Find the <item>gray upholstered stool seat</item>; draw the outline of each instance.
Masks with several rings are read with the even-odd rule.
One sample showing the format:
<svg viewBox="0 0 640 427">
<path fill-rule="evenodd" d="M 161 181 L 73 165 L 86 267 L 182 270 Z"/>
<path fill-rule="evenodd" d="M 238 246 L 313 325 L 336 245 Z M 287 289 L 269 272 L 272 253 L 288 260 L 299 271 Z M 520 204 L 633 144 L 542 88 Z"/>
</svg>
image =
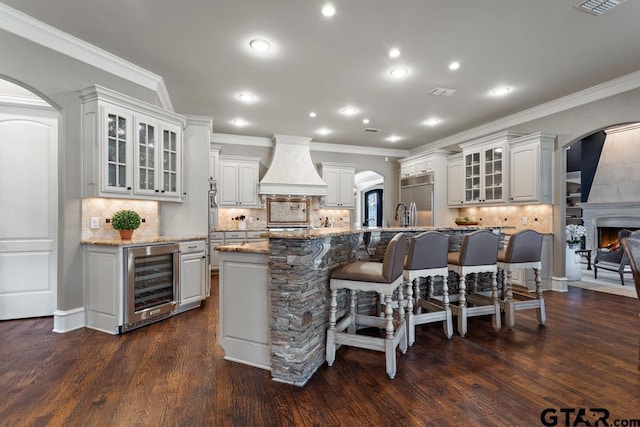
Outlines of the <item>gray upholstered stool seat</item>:
<svg viewBox="0 0 640 427">
<path fill-rule="evenodd" d="M 449 236 L 436 231 L 429 231 L 420 234 L 410 239 L 409 248 L 404 267 L 404 277 L 407 282 L 407 340 L 409 346 L 413 345 L 415 338 L 415 326 L 439 321 L 443 321 L 444 332 L 448 339 L 452 337 L 453 331 L 452 317 L 449 302 L 447 279 L 448 274 L 447 259 L 449 244 Z M 433 281 L 439 275 L 443 281 L 442 296 L 434 297 Z M 427 281 L 427 286 L 425 298 L 421 298 L 419 277 L 425 277 Z"/>
<path fill-rule="evenodd" d="M 403 265 L 408 245 L 406 236 L 402 233 L 397 233 L 388 245 L 382 263 L 370 262 L 354 262 L 338 268 L 331 273 L 330 286 L 331 293 L 329 326 L 326 345 L 326 359 L 329 366 L 333 366 L 337 345 L 345 345 L 385 352 L 387 374 L 393 379 L 396 374 L 396 350 L 399 346 L 404 354 L 407 348 L 403 290 Z M 356 313 L 358 291 L 374 291 L 378 293 L 380 300 L 384 301 L 385 309 L 384 317 L 374 316 Z M 350 289 L 350 306 L 345 316 L 337 325 L 337 296 L 340 289 Z M 357 329 L 362 326 L 385 328 L 385 338 L 357 334 Z M 396 290 L 398 297 L 398 319 L 393 318 L 392 297 Z"/>
<path fill-rule="evenodd" d="M 542 234 L 532 230 L 523 230 L 510 237 L 506 249 L 498 253 L 497 266 L 506 272 L 506 286 L 504 299 L 499 302 L 505 313 L 505 322 L 507 327 L 511 329 L 515 324 L 515 311 L 529 309 L 537 309 L 537 317 L 540 325 L 544 325 L 546 320 L 545 307 L 541 286 L 540 273 L 541 268 Z M 524 270 L 533 269 L 537 296 L 533 297 L 526 292 L 520 291 L 514 291 L 513 279 L 512 274 L 514 270 Z"/>
<path fill-rule="evenodd" d="M 495 234 L 488 230 L 479 230 L 464 235 L 460 252 L 448 252 L 448 269 L 457 273 L 459 280 L 459 291 L 457 304 L 451 304 L 451 310 L 453 315 L 457 316 L 458 330 L 459 334 L 464 337 L 467 331 L 467 317 L 486 315 L 492 315 L 492 323 L 495 330 L 501 330 L 501 310 L 498 297 L 496 276 L 497 270 L 497 257 L 499 246 L 499 235 Z M 489 273 L 491 285 L 490 297 L 475 292 L 477 287 L 477 279 L 478 273 Z M 474 279 L 471 292 L 467 294 L 466 279 L 467 274 L 474 274 Z M 469 302 L 473 306 L 468 306 Z"/>
</svg>

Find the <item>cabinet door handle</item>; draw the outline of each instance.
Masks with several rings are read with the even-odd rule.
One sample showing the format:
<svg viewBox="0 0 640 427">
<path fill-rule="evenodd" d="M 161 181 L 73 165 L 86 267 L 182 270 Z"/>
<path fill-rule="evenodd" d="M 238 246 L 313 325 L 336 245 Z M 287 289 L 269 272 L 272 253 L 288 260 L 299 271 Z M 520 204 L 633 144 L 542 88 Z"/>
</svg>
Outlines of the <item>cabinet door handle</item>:
<svg viewBox="0 0 640 427">
<path fill-rule="evenodd" d="M 132 190 L 132 187 L 127 187 L 127 190 Z"/>
</svg>

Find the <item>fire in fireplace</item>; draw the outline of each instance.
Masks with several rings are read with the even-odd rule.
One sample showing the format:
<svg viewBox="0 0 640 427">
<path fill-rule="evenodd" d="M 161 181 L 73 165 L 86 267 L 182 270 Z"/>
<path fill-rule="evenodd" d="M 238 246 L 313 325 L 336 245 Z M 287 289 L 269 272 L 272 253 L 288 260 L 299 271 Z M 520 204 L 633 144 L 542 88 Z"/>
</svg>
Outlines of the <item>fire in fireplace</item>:
<svg viewBox="0 0 640 427">
<path fill-rule="evenodd" d="M 620 242 L 618 240 L 618 232 L 623 229 L 627 229 L 631 231 L 637 230 L 637 228 L 621 227 L 597 227 L 598 244 L 598 248 L 605 248 L 611 250 L 617 249 L 620 245 Z"/>
</svg>

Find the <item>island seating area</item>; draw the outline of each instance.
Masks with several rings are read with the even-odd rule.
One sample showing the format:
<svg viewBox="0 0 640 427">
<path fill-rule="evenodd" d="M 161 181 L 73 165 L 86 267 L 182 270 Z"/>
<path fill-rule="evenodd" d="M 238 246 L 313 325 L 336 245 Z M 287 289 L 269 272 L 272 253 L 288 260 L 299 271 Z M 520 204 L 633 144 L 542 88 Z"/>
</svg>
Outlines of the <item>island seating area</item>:
<svg viewBox="0 0 640 427">
<path fill-rule="evenodd" d="M 219 247 L 220 264 L 220 345 L 225 349 L 225 359 L 271 370 L 272 380 L 301 386 L 305 385 L 325 361 L 326 332 L 329 326 L 330 300 L 329 282 L 331 271 L 349 262 L 365 260 L 381 262 L 388 243 L 397 233 L 402 232 L 409 238 L 428 230 L 436 230 L 449 235 L 449 251 L 459 251 L 463 236 L 476 230 L 487 229 L 499 234 L 500 248 L 504 248 L 504 229 L 500 227 L 473 227 L 432 227 L 360 229 L 321 229 L 268 232 L 263 236 L 268 238 L 268 243 L 225 246 Z M 377 294 L 372 294 L 358 297 L 358 312 L 375 312 L 378 308 Z M 340 292 L 337 299 L 337 318 L 341 317 L 348 311 L 348 292 Z M 450 271 L 448 281 L 452 301 L 456 301 L 458 291 L 456 274 Z M 434 294 L 442 290 L 442 282 L 435 281 Z M 480 290 L 488 283 L 490 292 L 490 277 L 481 280 Z"/>
</svg>

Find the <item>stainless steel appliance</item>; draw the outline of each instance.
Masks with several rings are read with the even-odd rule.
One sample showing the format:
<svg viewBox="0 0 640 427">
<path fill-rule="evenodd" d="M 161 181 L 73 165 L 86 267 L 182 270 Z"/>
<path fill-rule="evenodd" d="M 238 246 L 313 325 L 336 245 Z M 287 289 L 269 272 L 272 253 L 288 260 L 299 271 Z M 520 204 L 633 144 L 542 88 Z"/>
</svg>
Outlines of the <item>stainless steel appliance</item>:
<svg viewBox="0 0 640 427">
<path fill-rule="evenodd" d="M 180 270 L 179 245 L 172 243 L 129 247 L 124 249 L 125 262 L 127 266 L 124 293 L 124 323 L 120 328 L 121 333 L 167 318 L 173 314 L 178 300 Z"/>
<path fill-rule="evenodd" d="M 401 226 L 433 226 L 433 193 L 434 175 L 432 173 L 421 176 L 401 178 L 400 203 L 404 205 L 403 210 L 407 213 L 398 218 L 401 222 Z"/>
</svg>

